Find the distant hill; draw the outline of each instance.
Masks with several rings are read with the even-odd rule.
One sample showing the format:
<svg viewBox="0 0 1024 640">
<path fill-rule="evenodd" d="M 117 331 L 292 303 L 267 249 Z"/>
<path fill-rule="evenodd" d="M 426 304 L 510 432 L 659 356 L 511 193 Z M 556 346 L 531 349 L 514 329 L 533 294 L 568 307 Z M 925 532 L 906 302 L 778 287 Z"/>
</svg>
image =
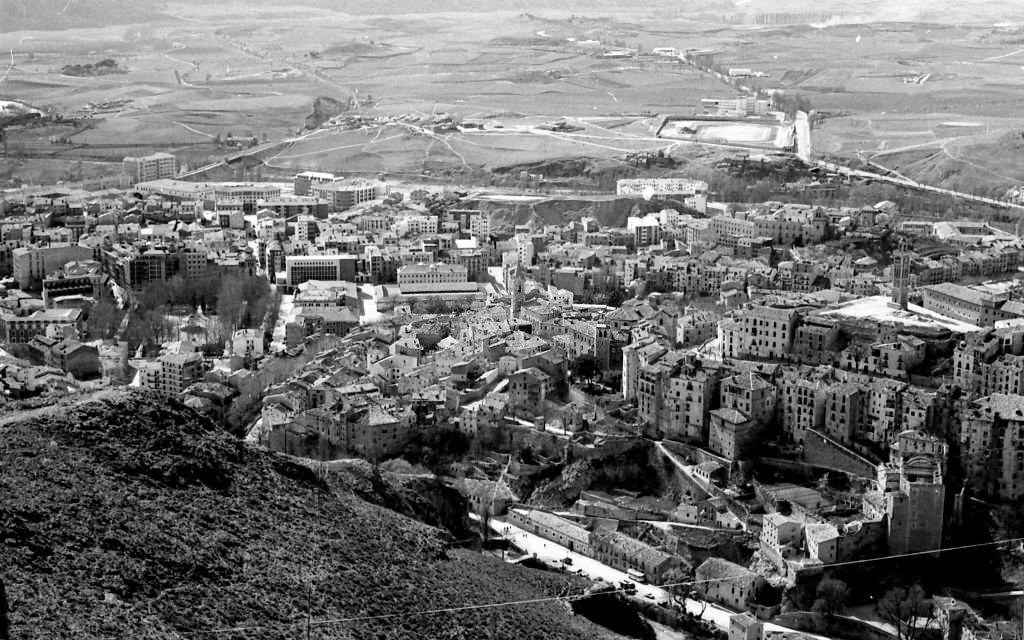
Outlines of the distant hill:
<svg viewBox="0 0 1024 640">
<path fill-rule="evenodd" d="M 167 18 L 160 12 L 164 3 L 153 0 L 0 0 L 0 32 L 27 30 L 58 30 L 83 27 L 100 27 L 109 25 L 150 22 Z"/>
<path fill-rule="evenodd" d="M 803 20 L 813 21 L 828 20 L 831 15 L 842 22 L 915 21 L 947 24 L 1024 21 L 1024 10 L 1016 0 L 993 0 L 982 3 L 965 3 L 952 0 L 908 0 L 898 3 L 876 0 L 851 1 L 788 0 L 654 0 L 643 5 L 641 12 L 657 10 L 734 19 L 742 16 L 744 22 L 771 24 L 798 24 Z M 165 4 L 159 0 L 0 0 L 0 32 L 23 30 L 58 30 L 79 27 L 94 27 L 116 24 L 155 22 L 168 17 L 162 13 Z M 543 14 L 545 10 L 572 11 L 586 16 L 605 11 L 620 12 L 629 7 L 618 0 L 432 0 L 428 2 L 411 0 L 249 0 L 249 6 L 280 7 L 296 5 L 326 8 L 356 15 L 390 15 L 453 12 L 525 11 Z M 189 2 L 207 4 L 201 0 L 184 0 L 184 5 Z"/>
<path fill-rule="evenodd" d="M 433 615 L 406 616 L 402 614 L 442 607 L 533 599 L 587 587 L 580 579 L 508 565 L 495 558 L 451 548 L 450 535 L 356 496 L 378 496 L 380 480 L 354 480 L 349 476 L 325 479 L 283 456 L 251 449 L 181 404 L 126 391 L 107 391 L 0 418 L 0 572 L 10 604 L 11 638 L 278 639 L 305 637 L 308 585 L 313 638 L 413 640 L 454 638 L 597 639 L 619 637 L 552 602 Z M 393 617 L 320 624 L 323 620 L 377 615 Z M 238 627 L 250 630 L 207 635 L 206 631 Z M 388 502 L 403 502 L 391 489 Z"/>
</svg>

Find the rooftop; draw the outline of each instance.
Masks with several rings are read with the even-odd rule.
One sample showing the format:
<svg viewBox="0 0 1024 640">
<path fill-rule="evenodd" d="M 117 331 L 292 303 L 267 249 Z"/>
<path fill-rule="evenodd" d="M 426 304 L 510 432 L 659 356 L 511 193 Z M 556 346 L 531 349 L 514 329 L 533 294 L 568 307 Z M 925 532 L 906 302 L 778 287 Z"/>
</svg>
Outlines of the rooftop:
<svg viewBox="0 0 1024 640">
<path fill-rule="evenodd" d="M 713 557 L 704 561 L 696 570 L 696 574 L 700 580 L 715 579 L 750 578 L 757 576 L 757 574 L 744 567 L 721 558 Z"/>
<path fill-rule="evenodd" d="M 981 327 L 947 317 L 914 304 L 909 304 L 905 311 L 885 296 L 869 296 L 840 304 L 834 308 L 820 311 L 819 315 L 824 316 L 873 321 L 879 323 L 889 322 L 908 327 L 916 327 L 928 329 L 943 329 L 956 333 L 968 333 L 982 331 Z"/>
</svg>

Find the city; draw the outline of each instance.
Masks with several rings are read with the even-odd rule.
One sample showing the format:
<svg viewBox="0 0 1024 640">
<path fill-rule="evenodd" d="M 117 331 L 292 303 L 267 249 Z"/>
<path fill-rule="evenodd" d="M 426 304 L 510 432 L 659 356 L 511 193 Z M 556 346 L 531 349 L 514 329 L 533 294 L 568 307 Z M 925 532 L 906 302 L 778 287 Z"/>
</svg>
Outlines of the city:
<svg viewBox="0 0 1024 640">
<path fill-rule="evenodd" d="M 1023 639 L 1024 523 L 1017 514 L 1024 495 L 1024 244 L 1019 197 L 908 178 L 892 168 L 815 151 L 820 121 L 808 104 L 753 86 L 771 74 L 717 63 L 707 51 L 667 45 L 646 52 L 606 42 L 590 57 L 674 65 L 714 77 L 733 92 L 699 97 L 692 112 L 665 113 L 613 152 L 615 170 L 567 175 L 567 160 L 488 174 L 365 170 L 361 165 L 276 164 L 310 136 L 398 129 L 440 145 L 487 135 L 549 137 L 553 144 L 592 144 L 594 120 L 370 115 L 359 101 L 288 139 L 220 139 L 207 164 L 168 150 L 122 157 L 103 177 L 7 183 L 0 203 L 0 453 L 18 482 L 0 480 L 0 542 L 13 560 L 0 563 L 0 640 L 28 637 L 299 637 L 540 637 L 555 619 L 553 637 L 787 639 L 998 640 Z M 173 557 L 82 578 L 96 601 L 81 608 L 113 620 L 144 601 L 153 619 L 53 630 L 32 607 L 48 562 L 84 563 L 94 547 L 113 557 L 141 557 L 144 546 L 195 556 L 166 579 Z M 68 509 L 123 509 L 77 539 L 31 506 L 33 486 L 74 493 L 79 463 L 99 477 Z M 191 527 L 188 539 L 133 541 L 111 532 L 142 514 L 165 527 Z M 200 585 L 233 590 L 224 610 L 180 613 L 206 596 L 173 594 Z M 55 116 L 41 112 L 3 127 L 4 159 L 25 157 L 22 125 Z M 500 618 L 485 636 L 482 610 L 529 609 L 537 619 Z M 295 544 L 269 550 L 258 529 L 284 525 Z M 302 575 L 289 584 L 267 567 L 301 557 Z M 235 590 L 249 570 L 260 574 L 255 600 Z M 116 73 L 117 63 L 74 67 L 74 76 Z M 165 594 L 183 608 L 165 619 L 151 610 Z M 423 593 L 357 604 L 389 589 Z M 276 615 L 272 587 L 295 596 Z M 466 596 L 429 596 L 462 581 Z M 243 534 L 227 526 L 252 510 Z"/>
</svg>

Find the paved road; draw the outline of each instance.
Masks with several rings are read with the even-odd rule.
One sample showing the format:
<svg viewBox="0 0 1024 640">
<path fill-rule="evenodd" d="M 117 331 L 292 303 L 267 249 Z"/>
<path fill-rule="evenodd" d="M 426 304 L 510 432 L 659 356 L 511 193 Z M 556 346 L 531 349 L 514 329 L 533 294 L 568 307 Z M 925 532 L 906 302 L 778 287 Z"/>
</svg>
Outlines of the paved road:
<svg viewBox="0 0 1024 640">
<path fill-rule="evenodd" d="M 630 579 L 625 573 L 586 556 L 570 551 L 564 547 L 498 519 L 492 519 L 489 526 L 499 534 L 506 535 L 514 546 L 540 559 L 553 563 L 557 563 L 566 558 L 572 558 L 572 563 L 568 568 L 573 571 L 583 571 L 588 577 L 604 581 L 617 586 L 622 582 Z M 687 610 L 695 614 L 703 612 L 703 617 L 725 631 L 729 629 L 729 618 L 735 613 L 713 604 L 687 598 L 686 603 Z M 667 604 L 671 599 L 667 591 L 656 586 L 645 584 L 637 584 L 637 597 Z"/>
</svg>

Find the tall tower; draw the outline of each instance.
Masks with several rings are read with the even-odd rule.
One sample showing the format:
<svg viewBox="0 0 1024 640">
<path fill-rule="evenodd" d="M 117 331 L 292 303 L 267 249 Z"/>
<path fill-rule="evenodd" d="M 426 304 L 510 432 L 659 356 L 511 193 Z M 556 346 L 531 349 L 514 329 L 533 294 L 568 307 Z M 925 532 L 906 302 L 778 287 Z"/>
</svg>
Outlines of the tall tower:
<svg viewBox="0 0 1024 640">
<path fill-rule="evenodd" d="M 906 310 L 908 305 L 908 294 L 910 270 L 910 255 L 906 248 L 905 240 L 901 239 L 892 267 L 892 298 L 893 302 L 899 305 L 901 309 Z"/>
<path fill-rule="evenodd" d="M 517 260 L 514 270 L 514 274 L 510 283 L 511 287 L 509 322 L 514 325 L 515 324 L 520 302 L 519 297 L 523 291 L 524 278 L 522 262 Z"/>
</svg>

